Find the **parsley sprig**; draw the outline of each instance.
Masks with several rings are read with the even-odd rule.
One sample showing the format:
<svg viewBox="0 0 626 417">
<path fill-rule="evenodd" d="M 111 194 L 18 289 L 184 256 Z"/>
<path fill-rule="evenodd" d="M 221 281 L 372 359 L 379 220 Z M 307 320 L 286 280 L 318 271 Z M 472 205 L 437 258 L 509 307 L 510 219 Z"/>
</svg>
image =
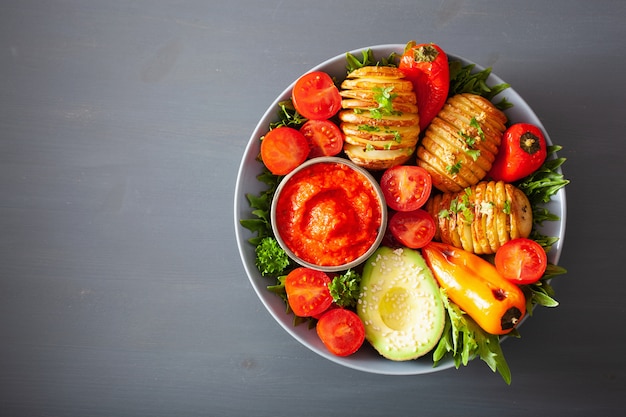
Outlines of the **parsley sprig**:
<svg viewBox="0 0 626 417">
<path fill-rule="evenodd" d="M 397 97 L 397 93 L 392 93 L 394 87 L 387 87 L 383 88 L 379 87 L 373 87 L 374 95 L 374 99 L 378 105 L 378 107 L 370 110 L 371 115 L 375 119 L 381 119 L 385 116 L 392 115 L 398 115 L 402 113 L 393 109 L 393 100 Z"/>
</svg>

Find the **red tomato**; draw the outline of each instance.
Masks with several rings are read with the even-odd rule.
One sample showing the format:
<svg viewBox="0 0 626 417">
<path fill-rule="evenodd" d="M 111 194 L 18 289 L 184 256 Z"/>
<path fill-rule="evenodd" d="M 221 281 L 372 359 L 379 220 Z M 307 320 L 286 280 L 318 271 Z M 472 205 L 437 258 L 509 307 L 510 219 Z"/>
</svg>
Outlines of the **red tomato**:
<svg viewBox="0 0 626 417">
<path fill-rule="evenodd" d="M 309 153 L 309 147 L 308 142 L 304 135 L 297 130 L 289 127 L 281 126 L 270 131 L 266 134 L 261 142 L 261 157 L 266 167 L 275 175 L 285 175 L 290 172 L 306 160 Z"/>
<path fill-rule="evenodd" d="M 336 124 L 328 120 L 309 120 L 300 128 L 300 132 L 307 138 L 310 149 L 309 158 L 321 156 L 334 156 L 340 153 L 343 147 L 343 133 Z"/>
<path fill-rule="evenodd" d="M 521 179 L 529 175 L 538 169 L 543 163 L 547 156 L 547 146 L 545 137 L 538 127 L 527 123 L 518 123 L 509 127 L 505 132 L 503 136 L 499 151 L 488 175 L 493 180 L 501 180 L 507 182 L 513 182 Z"/>
<path fill-rule="evenodd" d="M 299 78 L 296 82 L 292 92 L 292 101 L 295 108 L 299 114 L 309 119 L 321 120 L 328 119 L 335 115 L 341 107 L 341 97 L 338 89 L 329 75 L 320 71 L 316 71 L 306 74 Z"/>
<path fill-rule="evenodd" d="M 420 121 L 420 129 L 424 130 L 442 108 L 446 101 L 448 96 L 450 80 L 448 58 L 444 51 L 438 46 L 432 43 L 424 44 L 417 44 L 413 40 L 406 45 L 404 53 L 400 59 L 399 68 L 413 84 L 417 99 L 418 112 Z"/>
<path fill-rule="evenodd" d="M 432 240 L 436 231 L 436 223 L 432 216 L 426 211 L 422 209 L 418 209 L 410 212 L 396 212 L 389 218 L 388 227 L 395 239 L 405 246 L 414 249 L 422 248 Z"/>
<path fill-rule="evenodd" d="M 429 173 L 422 167 L 411 165 L 397 165 L 386 170 L 383 174 L 380 181 L 381 188 L 387 204 L 391 209 L 399 211 L 413 211 L 423 206 L 429 198 L 432 188 L 432 179 Z"/>
<path fill-rule="evenodd" d="M 506 243 L 497 250 L 495 257 L 495 264 L 496 268 L 501 275 L 508 280 L 516 284 L 529 284 L 537 281 L 544 275 L 547 265 L 547 255 L 542 246 L 533 240 L 525 238 L 517 238 Z"/>
<path fill-rule="evenodd" d="M 331 281 L 328 275 L 324 272 L 304 267 L 300 267 L 295 269 L 289 273 L 285 279 L 285 289 L 287 296 L 289 305 L 295 315 L 302 317 L 316 316 L 328 309 L 333 302 L 333 298 L 328 288 Z"/>
<path fill-rule="evenodd" d="M 363 344 L 365 337 L 365 329 L 363 323 L 356 313 L 350 310 L 339 308 L 335 308 L 324 313 L 318 321 L 316 326 L 316 330 L 318 335 L 328 350 L 335 355 L 340 356 L 348 356 L 356 352 Z"/>
</svg>

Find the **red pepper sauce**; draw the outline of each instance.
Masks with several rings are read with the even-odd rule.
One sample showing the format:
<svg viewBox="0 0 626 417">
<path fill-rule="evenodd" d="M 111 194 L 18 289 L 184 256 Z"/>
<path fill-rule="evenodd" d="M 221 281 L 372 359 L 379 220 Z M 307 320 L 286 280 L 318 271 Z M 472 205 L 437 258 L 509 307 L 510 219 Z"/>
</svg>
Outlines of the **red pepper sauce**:
<svg viewBox="0 0 626 417">
<path fill-rule="evenodd" d="M 306 167 L 289 179 L 284 186 L 277 202 L 276 221 L 277 230 L 284 242 L 294 254 L 309 263 L 321 266 L 337 266 L 353 261 L 365 253 L 376 240 L 382 220 L 380 201 L 372 185 L 365 176 L 344 164 L 336 163 L 319 163 Z"/>
</svg>

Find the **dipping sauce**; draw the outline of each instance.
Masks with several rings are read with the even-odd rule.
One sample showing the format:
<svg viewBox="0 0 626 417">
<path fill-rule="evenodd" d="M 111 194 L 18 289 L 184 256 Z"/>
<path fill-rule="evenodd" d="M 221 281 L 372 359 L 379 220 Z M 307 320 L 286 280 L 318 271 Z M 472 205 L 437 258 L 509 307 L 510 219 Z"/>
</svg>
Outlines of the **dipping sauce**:
<svg viewBox="0 0 626 417">
<path fill-rule="evenodd" d="M 278 235 L 295 256 L 311 264 L 321 266 L 339 266 L 352 262 L 368 252 L 379 236 L 383 217 L 381 200 L 370 179 L 347 164 L 338 162 L 320 162 L 305 166 L 286 179 L 276 197 L 274 226 Z"/>
</svg>

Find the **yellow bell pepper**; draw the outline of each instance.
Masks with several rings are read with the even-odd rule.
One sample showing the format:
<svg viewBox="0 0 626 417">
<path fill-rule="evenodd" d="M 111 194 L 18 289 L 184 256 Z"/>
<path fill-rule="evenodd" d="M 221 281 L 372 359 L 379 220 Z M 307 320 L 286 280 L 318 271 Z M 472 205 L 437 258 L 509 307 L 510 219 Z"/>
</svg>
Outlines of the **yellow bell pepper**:
<svg viewBox="0 0 626 417">
<path fill-rule="evenodd" d="M 493 265 L 484 259 L 470 252 L 443 243 L 431 242 L 422 249 L 422 254 L 436 279 L 441 287 L 446 290 L 447 296 L 473 319 L 485 331 L 492 334 L 501 335 L 509 333 L 521 320 L 524 316 L 526 311 L 526 299 L 521 289 L 501 276 Z"/>
</svg>

